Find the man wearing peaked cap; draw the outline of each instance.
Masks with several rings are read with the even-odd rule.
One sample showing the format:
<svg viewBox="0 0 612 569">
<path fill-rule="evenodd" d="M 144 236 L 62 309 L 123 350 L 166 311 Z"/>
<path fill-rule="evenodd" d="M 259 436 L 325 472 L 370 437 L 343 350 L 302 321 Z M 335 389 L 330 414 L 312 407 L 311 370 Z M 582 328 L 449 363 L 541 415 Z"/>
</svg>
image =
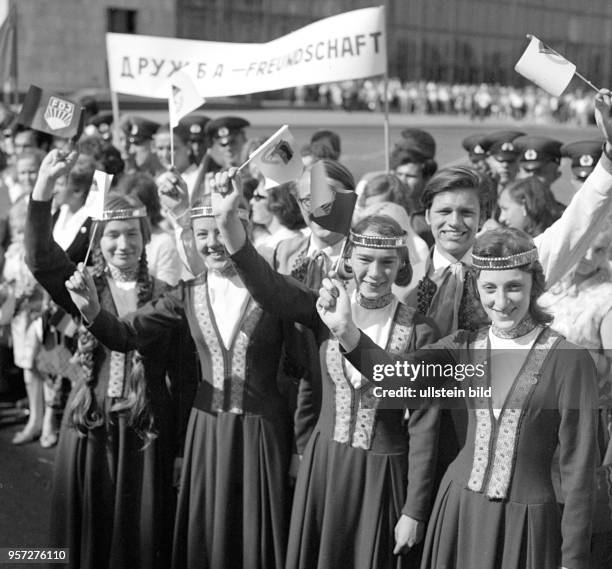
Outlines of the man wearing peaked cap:
<svg viewBox="0 0 612 569">
<path fill-rule="evenodd" d="M 120 127 L 120 144 L 123 158 L 126 165 L 126 173 L 145 172 L 154 177 L 158 175 L 163 169 L 159 161 L 153 151 L 152 144 L 153 136 L 159 127 L 159 124 L 144 118 L 135 116 L 125 116 L 121 122 Z"/>
<path fill-rule="evenodd" d="M 573 176 L 572 183 L 577 190 L 594 169 L 602 153 L 602 141 L 598 140 L 588 140 L 584 141 L 579 141 L 566 144 L 561 147 L 561 155 L 571 159 L 571 168 Z"/>
<path fill-rule="evenodd" d="M 486 159 L 490 169 L 493 178 L 497 183 L 497 189 L 498 195 L 507 184 L 515 179 L 519 170 L 519 160 L 520 152 L 513 142 L 517 137 L 524 136 L 524 132 L 514 131 L 505 131 L 496 131 L 485 136 L 480 141 L 480 145 L 486 153 Z"/>
<path fill-rule="evenodd" d="M 204 131 L 209 147 L 200 164 L 198 175 L 195 185 L 196 189 L 202 184 L 209 185 L 212 174 L 224 169 L 240 165 L 246 158 L 243 154 L 247 140 L 245 130 L 251 124 L 241 117 L 231 116 L 224 116 L 209 121 L 205 126 Z"/>
<path fill-rule="evenodd" d="M 90 118 L 88 124 L 85 129 L 85 135 L 99 135 L 103 140 L 108 141 L 112 139 L 112 131 L 111 127 L 113 122 L 113 116 L 112 112 L 100 112 Z"/>
<path fill-rule="evenodd" d="M 513 141 L 520 152 L 520 168 L 528 175 L 535 175 L 550 185 L 559 178 L 561 174 L 559 169 L 561 157 L 561 150 L 562 142 L 548 137 L 532 136 L 520 136 Z"/>
<path fill-rule="evenodd" d="M 208 138 L 211 142 L 211 151 L 213 157 L 218 163 L 221 168 L 228 168 L 232 166 L 239 166 L 243 157 L 243 149 L 246 142 L 246 135 L 244 129 L 251 124 L 244 119 L 234 116 L 225 116 L 209 121 L 205 128 L 205 132 Z"/>
<path fill-rule="evenodd" d="M 182 118 L 179 122 L 179 124 L 187 128 L 189 132 L 189 140 L 191 151 L 191 158 L 194 164 L 199 165 L 203 158 L 208 147 L 208 142 L 206 137 L 205 128 L 210 119 L 209 117 L 202 115 L 198 115 L 192 114 Z"/>
<path fill-rule="evenodd" d="M 481 140 L 485 135 L 481 133 L 475 133 L 463 139 L 462 146 L 467 153 L 471 164 L 478 170 L 483 173 L 489 174 L 489 168 L 486 159 L 486 153 L 481 144 Z"/>
<path fill-rule="evenodd" d="M 537 176 L 545 185 L 550 208 L 560 217 L 566 205 L 556 200 L 552 191 L 551 186 L 561 175 L 560 167 L 562 142 L 548 137 L 532 136 L 522 136 L 514 139 L 514 144 L 520 151 L 520 159 L 521 177 Z"/>
</svg>

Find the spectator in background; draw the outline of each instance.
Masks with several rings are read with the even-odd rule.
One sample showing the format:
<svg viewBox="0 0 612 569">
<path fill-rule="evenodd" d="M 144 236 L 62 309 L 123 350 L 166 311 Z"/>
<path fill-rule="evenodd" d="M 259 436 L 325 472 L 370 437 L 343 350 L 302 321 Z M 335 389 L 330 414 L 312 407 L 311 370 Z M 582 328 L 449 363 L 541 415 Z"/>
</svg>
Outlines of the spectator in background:
<svg viewBox="0 0 612 569">
<path fill-rule="evenodd" d="M 331 150 L 331 155 L 327 156 L 321 156 L 321 158 L 328 158 L 336 161 L 340 159 L 341 153 L 341 139 L 339 135 L 333 131 L 329 130 L 319 130 L 312 135 L 310 141 L 311 149 L 314 145 L 315 150 L 312 150 L 316 156 L 316 148 L 320 147 L 316 143 L 322 143 Z"/>
<path fill-rule="evenodd" d="M 546 193 L 546 185 L 538 178 L 534 176 L 517 180 L 506 187 L 500 195 L 498 201 L 500 213 L 499 220 L 504 225 L 523 230 L 532 237 L 536 237 L 542 233 L 561 216 L 551 208 Z"/>
<path fill-rule="evenodd" d="M 256 189 L 251 199 L 251 216 L 253 223 L 263 225 L 267 231 L 267 235 L 260 237 L 259 242 L 255 244 L 263 254 L 271 256 L 280 242 L 289 239 L 302 236 L 302 230 L 305 226 L 298 203 L 295 196 L 297 192 L 296 184 L 291 182 L 266 190 L 260 186 Z"/>
<path fill-rule="evenodd" d="M 120 127 L 120 142 L 122 154 L 122 158 L 125 163 L 125 169 L 127 173 L 139 172 L 144 172 L 154 177 L 160 174 L 163 169 L 158 159 L 153 150 L 152 145 L 153 136 L 159 127 L 159 124 L 144 118 L 135 116 L 126 116 L 122 121 Z"/>
<path fill-rule="evenodd" d="M 202 115 L 193 115 L 193 114 L 182 118 L 179 122 L 179 125 L 186 128 L 189 133 L 190 159 L 193 164 L 199 166 L 209 146 L 205 131 L 206 124 L 210 121 L 209 117 Z"/>
<path fill-rule="evenodd" d="M 169 124 L 167 123 L 158 128 L 153 138 L 154 150 L 163 170 L 166 171 L 174 167 L 187 184 L 190 195 L 192 195 L 198 175 L 198 169 L 191 159 L 191 148 L 189 138 L 189 129 L 185 126 L 180 124 L 171 129 Z M 171 154 L 173 145 L 174 155 Z"/>
<path fill-rule="evenodd" d="M 579 141 L 563 145 L 560 150 L 562 156 L 571 159 L 572 184 L 576 190 L 581 186 L 593 170 L 602 154 L 602 142 L 599 140 L 587 140 L 585 141 Z"/>
</svg>

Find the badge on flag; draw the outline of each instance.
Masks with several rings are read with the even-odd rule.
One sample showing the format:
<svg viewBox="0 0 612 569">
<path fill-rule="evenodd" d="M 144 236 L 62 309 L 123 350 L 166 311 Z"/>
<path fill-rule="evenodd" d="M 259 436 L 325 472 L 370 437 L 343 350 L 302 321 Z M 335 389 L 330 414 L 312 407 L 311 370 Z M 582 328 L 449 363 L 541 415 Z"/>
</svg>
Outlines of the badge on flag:
<svg viewBox="0 0 612 569">
<path fill-rule="evenodd" d="M 179 120 L 205 103 L 205 99 L 199 95 L 193 82 L 189 76 L 182 72 L 177 72 L 172 75 L 169 80 L 170 84 L 170 91 L 168 100 L 169 106 L 170 127 L 174 128 L 179 124 Z"/>
<path fill-rule="evenodd" d="M 95 220 L 102 220 L 103 216 L 105 197 L 110 189 L 113 177 L 113 175 L 99 170 L 95 170 L 93 182 L 88 195 L 85 205 L 86 210 L 91 218 Z"/>
<path fill-rule="evenodd" d="M 64 97 L 44 90 L 36 86 L 31 85 L 26 95 L 21 112 L 18 118 L 19 123 L 29 128 L 59 137 L 77 139 L 82 132 L 84 116 L 82 107 L 76 103 Z"/>
<path fill-rule="evenodd" d="M 534 36 L 529 36 L 531 40 L 525 51 L 515 66 L 517 72 L 553 96 L 558 97 L 568 86 L 576 71 L 576 66 L 550 47 Z"/>
<path fill-rule="evenodd" d="M 295 141 L 287 125 L 283 125 L 279 130 L 254 151 L 250 154 L 247 163 L 252 161 L 258 168 L 265 178 L 265 188 L 268 189 L 288 182 L 297 180 L 303 172 L 304 168 L 300 153 L 296 150 Z"/>
<path fill-rule="evenodd" d="M 300 183 L 309 185 L 311 199 L 310 216 L 311 220 L 327 230 L 347 235 L 350 229 L 353 213 L 357 198 L 356 193 L 352 191 L 330 186 L 326 174 L 323 162 L 315 162 L 311 168 L 302 176 Z"/>
</svg>

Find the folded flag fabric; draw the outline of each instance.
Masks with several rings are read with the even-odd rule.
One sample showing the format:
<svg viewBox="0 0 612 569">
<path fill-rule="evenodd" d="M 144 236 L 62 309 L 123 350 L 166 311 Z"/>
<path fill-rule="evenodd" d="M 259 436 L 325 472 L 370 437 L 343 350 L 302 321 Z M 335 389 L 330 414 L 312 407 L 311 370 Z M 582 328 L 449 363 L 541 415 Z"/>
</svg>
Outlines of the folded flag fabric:
<svg viewBox="0 0 612 569">
<path fill-rule="evenodd" d="M 66 98 L 36 86 L 31 85 L 27 93 L 18 119 L 19 123 L 29 128 L 59 137 L 77 139 L 83 130 L 84 110 L 80 105 Z"/>
<path fill-rule="evenodd" d="M 169 107 L 170 127 L 174 129 L 182 118 L 198 108 L 205 103 L 205 99 L 199 95 L 193 82 L 189 76 L 182 72 L 177 72 L 172 75 L 169 80 L 170 86 L 169 101 Z"/>
<path fill-rule="evenodd" d="M 559 97 L 569 84 L 576 70 L 576 66 L 550 47 L 534 36 L 528 36 L 531 40 L 525 51 L 515 66 L 517 72 L 553 96 Z"/>
<path fill-rule="evenodd" d="M 354 192 L 335 185 L 331 186 L 328 180 L 323 163 L 317 161 L 303 176 L 299 183 L 309 185 L 311 200 L 310 219 L 329 231 L 348 235 L 350 227 L 357 196 Z"/>
<path fill-rule="evenodd" d="M 103 171 L 95 170 L 93 183 L 90 189 L 85 205 L 86 210 L 91 218 L 97 220 L 101 220 L 103 216 L 105 197 L 109 191 L 114 176 Z"/>
<path fill-rule="evenodd" d="M 289 130 L 288 125 L 283 125 L 279 130 L 249 155 L 248 161 L 254 163 L 265 178 L 265 188 L 268 189 L 292 181 L 298 180 L 304 169 L 300 153 L 297 149 L 294 138 Z"/>
</svg>

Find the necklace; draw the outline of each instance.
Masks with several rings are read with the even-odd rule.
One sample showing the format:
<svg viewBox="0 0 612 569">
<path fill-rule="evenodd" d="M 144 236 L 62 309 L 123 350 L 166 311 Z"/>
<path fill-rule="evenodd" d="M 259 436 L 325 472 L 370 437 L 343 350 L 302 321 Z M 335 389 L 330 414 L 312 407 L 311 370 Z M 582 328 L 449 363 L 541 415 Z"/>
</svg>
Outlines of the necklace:
<svg viewBox="0 0 612 569">
<path fill-rule="evenodd" d="M 356 302 L 364 308 L 369 309 L 377 309 L 382 308 L 390 304 L 393 298 L 393 293 L 389 292 L 382 296 L 372 299 L 367 298 L 363 297 L 360 292 L 356 292 Z"/>
<path fill-rule="evenodd" d="M 137 280 L 138 268 L 130 269 L 126 270 L 120 269 L 109 264 L 107 266 L 111 276 L 114 281 L 119 282 L 133 282 Z"/>
<path fill-rule="evenodd" d="M 532 331 L 538 324 L 532 319 L 531 314 L 527 314 L 515 327 L 509 330 L 500 330 L 494 323 L 492 326 L 492 333 L 499 338 L 508 339 L 514 339 L 525 335 Z"/>
</svg>

